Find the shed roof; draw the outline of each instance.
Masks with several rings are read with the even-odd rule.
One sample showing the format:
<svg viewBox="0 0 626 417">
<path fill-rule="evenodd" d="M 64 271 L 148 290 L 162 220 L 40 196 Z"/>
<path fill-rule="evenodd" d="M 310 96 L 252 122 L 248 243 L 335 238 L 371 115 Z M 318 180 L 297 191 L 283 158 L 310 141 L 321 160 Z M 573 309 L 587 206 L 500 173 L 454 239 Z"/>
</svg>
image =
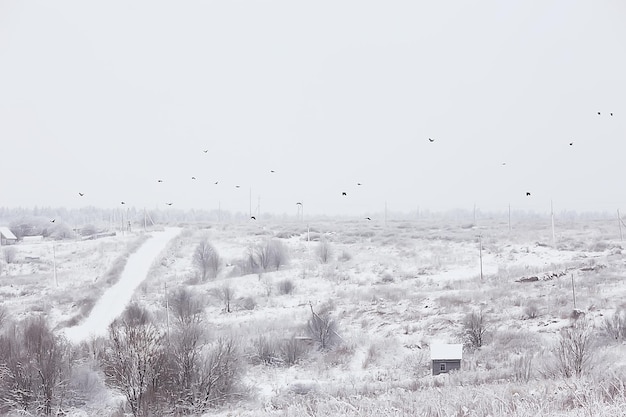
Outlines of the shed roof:
<svg viewBox="0 0 626 417">
<path fill-rule="evenodd" d="M 0 235 L 6 239 L 17 240 L 17 238 L 11 231 L 8 227 L 0 227 Z"/>
<path fill-rule="evenodd" d="M 453 360 L 462 359 L 463 344 L 451 344 L 435 343 L 430 346 L 431 356 L 431 360 Z"/>
</svg>

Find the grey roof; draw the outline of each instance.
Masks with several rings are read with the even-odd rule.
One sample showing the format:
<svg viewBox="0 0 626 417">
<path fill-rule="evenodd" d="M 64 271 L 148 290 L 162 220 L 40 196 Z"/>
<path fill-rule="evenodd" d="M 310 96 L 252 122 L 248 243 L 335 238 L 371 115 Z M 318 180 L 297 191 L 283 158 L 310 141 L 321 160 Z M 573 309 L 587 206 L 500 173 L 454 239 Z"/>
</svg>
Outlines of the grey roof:
<svg viewBox="0 0 626 417">
<path fill-rule="evenodd" d="M 431 356 L 431 360 L 457 360 L 462 358 L 463 344 L 452 344 L 434 343 L 430 345 Z"/>
</svg>

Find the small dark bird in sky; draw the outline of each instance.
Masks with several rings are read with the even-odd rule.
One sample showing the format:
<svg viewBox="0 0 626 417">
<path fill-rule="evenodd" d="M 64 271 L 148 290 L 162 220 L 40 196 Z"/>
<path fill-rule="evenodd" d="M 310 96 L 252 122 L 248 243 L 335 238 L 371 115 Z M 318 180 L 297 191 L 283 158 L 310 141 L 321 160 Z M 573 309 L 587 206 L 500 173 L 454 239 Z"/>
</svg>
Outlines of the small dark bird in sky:
<svg viewBox="0 0 626 417">
<path fill-rule="evenodd" d="M 347 193 L 346 192 L 342 192 L 342 196 L 347 196 Z"/>
<path fill-rule="evenodd" d="M 55 222 L 55 219 L 51 219 L 50 222 L 53 223 Z"/>
<path fill-rule="evenodd" d="M 219 181 L 215 181 L 214 184 L 217 185 Z"/>
<path fill-rule="evenodd" d="M 256 220 L 256 217 L 255 216 L 251 216 L 252 221 L 253 220 Z"/>
<path fill-rule="evenodd" d="M 571 142 L 570 141 L 569 146 L 573 146 L 573 142 Z"/>
<path fill-rule="evenodd" d="M 270 170 L 271 173 L 275 173 L 275 170 Z"/>
<path fill-rule="evenodd" d="M 367 220 L 371 220 L 369 221 L 373 220 L 369 217 L 364 218 Z"/>
<path fill-rule="evenodd" d="M 601 115 L 601 112 L 597 112 L 597 115 Z"/>
<path fill-rule="evenodd" d="M 204 153 L 208 153 L 208 148 L 207 150 L 203 150 Z"/>
<path fill-rule="evenodd" d="M 431 143 L 435 141 L 434 139 L 430 138 L 428 139 Z"/>
<path fill-rule="evenodd" d="M 363 184 L 359 182 L 358 181 L 357 186 L 361 186 Z"/>
<path fill-rule="evenodd" d="M 194 176 L 191 177 L 192 180 L 196 180 L 196 177 Z"/>
<path fill-rule="evenodd" d="M 166 203 L 166 205 L 171 206 L 174 204 L 170 202 L 168 203 Z"/>
<path fill-rule="evenodd" d="M 505 166 L 506 164 L 506 162 L 504 162 L 503 161 L 502 166 Z"/>
<path fill-rule="evenodd" d="M 610 116 L 613 116 L 613 113 L 611 111 Z"/>
<path fill-rule="evenodd" d="M 301 202 L 297 202 L 296 205 L 298 205 L 302 206 L 302 203 Z"/>
<path fill-rule="evenodd" d="M 240 188 L 240 186 L 238 185 L 236 185 L 235 188 Z"/>
<path fill-rule="evenodd" d="M 80 192 L 78 193 L 80 197 L 81 195 L 81 197 L 84 196 L 84 193 Z"/>
<path fill-rule="evenodd" d="M 531 193 L 530 192 L 526 192 L 526 196 L 531 196 Z"/>
<path fill-rule="evenodd" d="M 162 179 L 158 179 L 157 181 L 158 183 L 162 183 L 164 181 Z"/>
<path fill-rule="evenodd" d="M 123 201 L 120 202 L 122 203 L 120 204 L 125 205 L 125 202 Z"/>
</svg>

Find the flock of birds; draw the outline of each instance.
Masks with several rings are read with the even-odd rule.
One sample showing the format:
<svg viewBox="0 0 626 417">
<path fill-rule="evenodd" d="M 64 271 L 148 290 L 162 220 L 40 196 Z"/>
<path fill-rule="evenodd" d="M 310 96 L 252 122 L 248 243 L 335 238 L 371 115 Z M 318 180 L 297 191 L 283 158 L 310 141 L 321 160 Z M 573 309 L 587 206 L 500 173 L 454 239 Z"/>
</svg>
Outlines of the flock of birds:
<svg viewBox="0 0 626 417">
<path fill-rule="evenodd" d="M 434 143 L 436 140 L 430 136 L 427 141 L 430 143 Z M 303 202 L 297 202 L 296 204 L 300 210 L 303 206 Z M 347 197 L 348 195 L 347 191 L 342 191 L 341 194 L 342 197 Z M 78 197 L 84 197 L 86 193 L 82 192 L 78 192 Z M 531 197 L 531 192 L 527 190 L 525 194 L 527 197 Z M 156 179 L 157 183 L 164 183 L 164 179 Z M 165 205 L 170 206 L 174 204 L 173 202 L 166 202 Z M 205 154 L 209 152 L 208 148 L 201 151 Z M 191 176 L 191 180 L 193 181 L 197 180 L 196 176 Z M 256 216 L 250 216 L 250 220 L 256 220 Z M 575 142 L 570 141 L 568 146 L 573 146 Z M 363 219 L 370 221 L 372 220 L 371 217 L 366 217 Z M 614 112 L 609 112 L 609 116 L 612 117 L 614 116 Z M 360 182 L 357 182 L 356 185 L 360 186 L 364 185 Z M 272 173 L 276 173 L 276 171 L 272 169 L 268 172 Z M 218 185 L 220 181 L 215 181 L 213 185 Z M 126 205 L 126 201 L 121 201 L 121 205 Z M 599 110 L 596 115 L 601 116 L 602 114 Z M 239 189 L 241 185 L 235 185 L 235 188 Z M 54 223 L 56 219 L 51 219 L 50 222 Z M 507 162 L 502 162 L 502 165 L 505 166 Z"/>
</svg>

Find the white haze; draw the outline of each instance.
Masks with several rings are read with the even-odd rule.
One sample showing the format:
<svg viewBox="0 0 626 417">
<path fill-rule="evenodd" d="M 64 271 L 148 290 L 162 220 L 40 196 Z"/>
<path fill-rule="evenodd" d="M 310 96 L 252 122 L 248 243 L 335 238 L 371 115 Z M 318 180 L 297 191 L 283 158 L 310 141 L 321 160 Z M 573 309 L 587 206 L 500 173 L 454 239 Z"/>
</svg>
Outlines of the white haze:
<svg viewBox="0 0 626 417">
<path fill-rule="evenodd" d="M 624 50 L 626 3 L 617 1 L 559 1 L 472 2 L 272 1 L 162 2 L 0 1 L 0 206 L 119 206 L 122 200 L 131 206 L 197 208 L 248 211 L 250 200 L 266 212 L 293 213 L 301 200 L 307 213 L 356 215 L 381 210 L 386 202 L 392 210 L 479 208 L 487 210 L 549 210 L 550 200 L 561 210 L 611 210 L 626 206 L 622 189 L 626 108 L 626 57 Z"/>
</svg>

